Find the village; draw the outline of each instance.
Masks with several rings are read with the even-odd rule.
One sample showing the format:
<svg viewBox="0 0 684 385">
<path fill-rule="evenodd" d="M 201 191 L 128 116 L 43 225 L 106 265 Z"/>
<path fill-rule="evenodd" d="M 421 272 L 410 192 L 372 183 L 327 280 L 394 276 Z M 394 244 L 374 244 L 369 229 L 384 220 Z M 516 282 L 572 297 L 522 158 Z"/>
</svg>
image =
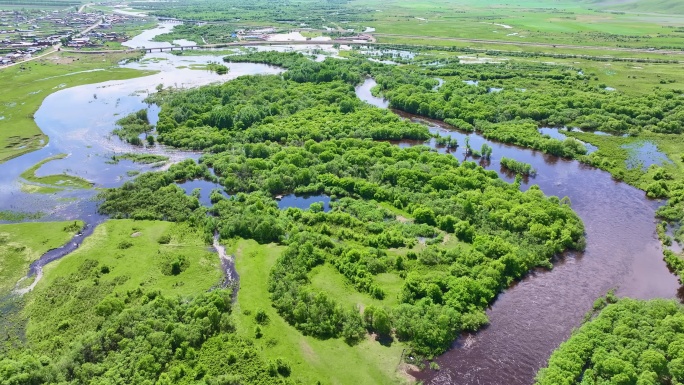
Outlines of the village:
<svg viewBox="0 0 684 385">
<path fill-rule="evenodd" d="M 22 10 L 0 11 L 0 67 L 26 60 L 40 53 L 44 50 L 59 45 L 58 50 L 62 47 L 72 49 L 95 48 L 102 47 L 108 42 L 118 42 L 125 41 L 128 37 L 122 32 L 113 30 L 116 25 L 129 22 L 133 17 L 117 14 L 89 13 L 78 13 L 74 7 L 64 11 Z"/>
</svg>

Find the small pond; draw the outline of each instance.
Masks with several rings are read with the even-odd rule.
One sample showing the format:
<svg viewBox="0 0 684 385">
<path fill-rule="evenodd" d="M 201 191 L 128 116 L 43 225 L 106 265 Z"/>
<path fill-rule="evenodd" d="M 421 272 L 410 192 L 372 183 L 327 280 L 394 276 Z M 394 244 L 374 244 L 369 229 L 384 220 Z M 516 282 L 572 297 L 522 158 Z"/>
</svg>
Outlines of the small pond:
<svg viewBox="0 0 684 385">
<path fill-rule="evenodd" d="M 323 211 L 326 212 L 330 211 L 330 197 L 325 195 L 300 195 L 290 194 L 285 196 L 278 200 L 277 199 L 278 207 L 283 210 L 291 207 L 298 208 L 304 210 L 308 210 L 312 203 L 323 203 Z"/>
</svg>

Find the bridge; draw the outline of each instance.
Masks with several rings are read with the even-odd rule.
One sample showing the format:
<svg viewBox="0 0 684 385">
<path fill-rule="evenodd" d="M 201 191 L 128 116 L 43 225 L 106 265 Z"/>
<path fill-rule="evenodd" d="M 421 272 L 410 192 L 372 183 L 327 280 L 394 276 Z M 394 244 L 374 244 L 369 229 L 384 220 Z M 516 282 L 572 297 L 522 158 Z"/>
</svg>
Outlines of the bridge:
<svg viewBox="0 0 684 385">
<path fill-rule="evenodd" d="M 159 47 L 151 48 L 142 48 L 146 53 L 180 50 L 211 49 L 226 48 L 244 46 L 253 46 L 290 45 L 333 45 L 337 44 L 344 45 L 371 45 L 376 43 L 370 41 L 360 42 L 362 41 L 339 40 L 315 41 L 267 41 L 258 40 L 254 41 L 244 41 L 216 44 L 197 45 L 187 46 Z"/>
</svg>

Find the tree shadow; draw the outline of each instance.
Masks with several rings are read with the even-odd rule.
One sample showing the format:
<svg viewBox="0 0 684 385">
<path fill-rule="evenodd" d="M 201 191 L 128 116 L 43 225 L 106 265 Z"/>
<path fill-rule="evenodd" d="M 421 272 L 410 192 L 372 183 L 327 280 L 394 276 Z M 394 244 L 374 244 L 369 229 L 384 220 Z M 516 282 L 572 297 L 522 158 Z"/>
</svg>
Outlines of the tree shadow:
<svg viewBox="0 0 684 385">
<path fill-rule="evenodd" d="M 393 337 L 390 335 L 382 335 L 376 334 L 375 336 L 375 340 L 381 344 L 383 346 L 387 347 L 391 347 L 391 346 L 394 341 Z"/>
</svg>

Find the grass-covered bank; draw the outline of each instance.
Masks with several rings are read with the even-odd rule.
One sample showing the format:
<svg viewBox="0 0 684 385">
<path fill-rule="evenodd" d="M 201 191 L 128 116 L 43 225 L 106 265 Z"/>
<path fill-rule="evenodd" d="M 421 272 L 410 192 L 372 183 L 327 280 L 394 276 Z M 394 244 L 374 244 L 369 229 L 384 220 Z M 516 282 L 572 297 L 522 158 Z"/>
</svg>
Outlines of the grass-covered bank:
<svg viewBox="0 0 684 385">
<path fill-rule="evenodd" d="M 0 333 L 3 337 L 0 343 L 0 356 L 14 348 L 20 348 L 25 328 L 25 323 L 20 313 L 23 305 L 22 298 L 12 293 L 15 288 L 23 288 L 31 284 L 35 278 L 24 279 L 31 263 L 37 260 L 45 253 L 50 250 L 61 246 L 68 242 L 83 225 L 81 221 L 71 221 L 69 222 L 37 222 L 0 225 L 0 310 Z M 21 214 L 17 214 L 17 219 L 21 218 Z"/>
<path fill-rule="evenodd" d="M 62 246 L 82 227 L 82 221 L 70 222 L 44 222 L 9 224 L 0 225 L 0 295 L 7 294 L 14 286 L 28 271 L 29 265 L 47 251 Z"/>
<path fill-rule="evenodd" d="M 142 290 L 158 291 L 165 295 L 191 296 L 203 292 L 220 282 L 221 276 L 218 257 L 208 250 L 203 237 L 187 226 L 168 223 L 122 220 L 112 220 L 98 226 L 92 235 L 85 240 L 80 248 L 62 259 L 44 267 L 44 278 L 29 295 L 25 312 L 28 320 L 27 339 L 38 346 L 45 346 L 45 351 L 56 348 L 50 338 L 57 335 L 73 338 L 84 332 L 94 329 L 102 319 L 96 313 L 96 307 L 108 296 L 116 297 L 131 291 Z M 70 327 L 60 326 L 60 323 L 68 323 Z M 96 272 L 94 277 L 86 272 Z M 58 302 L 60 306 L 54 306 L 54 301 Z"/>
<path fill-rule="evenodd" d="M 35 289 L 13 304 L 12 319 L 2 321 L 22 322 L 26 324 L 25 334 L 14 347 L 3 354 L 0 360 L 0 378 L 3 383 L 80 384 L 105 383 L 167 384 L 294 384 L 289 378 L 293 368 L 282 358 L 267 360 L 249 339 L 236 334 L 230 291 L 218 288 L 222 275 L 218 256 L 209 250 L 203 232 L 185 224 L 151 221 L 113 220 L 100 225 L 79 249 L 45 268 L 44 276 Z"/>
<path fill-rule="evenodd" d="M 139 58 L 139 53 L 94 55 L 67 53 L 61 52 L 36 60 L 0 70 L 0 84 L 9 85 L 0 96 L 0 163 L 20 155 L 43 147 L 48 141 L 47 136 L 42 133 L 33 119 L 33 115 L 38 109 L 43 100 L 50 94 L 64 88 L 107 81 L 128 79 L 148 75 L 153 72 L 119 68 L 118 64 L 121 60 Z"/>
<path fill-rule="evenodd" d="M 65 174 L 57 175 L 37 176 L 36 171 L 45 164 L 51 161 L 66 158 L 68 154 L 59 154 L 43 160 L 25 171 L 20 175 L 25 182 L 22 186 L 22 190 L 30 192 L 45 193 L 52 193 L 66 189 L 86 189 L 92 187 L 93 184 L 82 178 Z"/>
<path fill-rule="evenodd" d="M 236 325 L 239 334 L 250 337 L 255 336 L 255 328 L 259 328 L 262 336 L 254 342 L 267 358 L 275 359 L 281 356 L 291 363 L 295 378 L 306 383 L 353 384 L 395 384 L 409 381 L 402 374 L 402 353 L 406 345 L 395 341 L 389 344 L 379 344 L 374 341 L 374 336 L 370 336 L 353 347 L 339 339 L 320 339 L 310 336 L 305 336 L 279 316 L 277 311 L 272 307 L 268 287 L 269 274 L 284 248 L 274 244 L 261 245 L 252 240 L 239 240 L 231 243 L 230 250 L 236 257 L 236 265 L 240 278 L 240 288 L 236 309 Z M 361 308 L 380 302 L 365 294 L 358 293 L 352 286 L 345 282 L 333 268 L 323 285 L 331 296 L 342 299 L 348 298 Z M 260 312 L 265 312 L 267 321 L 259 323 L 256 316 Z M 340 285 L 332 285 L 328 278 L 339 281 Z"/>
</svg>

